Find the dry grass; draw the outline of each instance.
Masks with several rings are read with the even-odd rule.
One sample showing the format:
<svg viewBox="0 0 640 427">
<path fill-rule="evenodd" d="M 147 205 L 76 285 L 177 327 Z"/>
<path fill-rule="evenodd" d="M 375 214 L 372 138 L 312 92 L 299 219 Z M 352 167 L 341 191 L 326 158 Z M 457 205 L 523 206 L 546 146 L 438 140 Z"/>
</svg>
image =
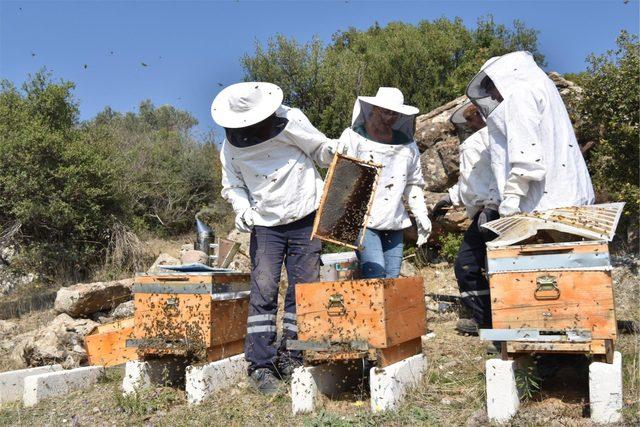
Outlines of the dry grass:
<svg viewBox="0 0 640 427">
<path fill-rule="evenodd" d="M 26 409 L 17 404 L 0 406 L 0 425 L 52 425 L 97 426 L 125 425 L 166 426 L 207 425 L 256 426 L 266 425 L 289 426 L 376 426 L 432 425 L 437 426 L 463 425 L 472 426 L 489 425 L 485 409 L 485 386 L 484 369 L 485 361 L 492 356 L 485 354 L 485 345 L 476 338 L 458 335 L 453 330 L 457 316 L 453 313 L 435 314 L 429 311 L 428 328 L 435 333 L 435 337 L 425 342 L 424 351 L 428 359 L 428 370 L 421 384 L 409 393 L 404 403 L 397 412 L 375 415 L 370 412 L 367 395 L 359 393 L 340 400 L 323 399 L 321 406 L 315 414 L 295 417 L 291 415 L 291 404 L 288 389 L 275 396 L 263 396 L 254 392 L 245 381 L 215 395 L 202 405 L 187 406 L 183 390 L 160 388 L 144 391 L 139 396 L 123 398 L 119 391 L 122 375 L 121 369 L 110 369 L 106 380 L 87 391 L 75 392 L 64 397 L 43 402 L 34 408 Z M 558 375 L 561 380 L 543 386 L 541 392 L 523 404 L 517 416 L 512 421 L 510 425 L 593 426 L 587 416 L 588 393 L 584 387 L 585 375 L 577 380 L 569 374 Z M 640 425 L 640 345 L 637 335 L 621 335 L 616 347 L 623 353 L 624 399 L 625 425 Z M 423 271 L 427 279 L 427 292 L 455 294 L 455 283 L 450 268 L 443 267 Z M 35 313 L 20 320 L 20 332 L 30 330 L 50 320 L 54 316 L 50 311 L 39 315 Z M 637 283 L 637 275 L 628 280 Z M 7 360 L 0 357 L 0 365 Z"/>
</svg>

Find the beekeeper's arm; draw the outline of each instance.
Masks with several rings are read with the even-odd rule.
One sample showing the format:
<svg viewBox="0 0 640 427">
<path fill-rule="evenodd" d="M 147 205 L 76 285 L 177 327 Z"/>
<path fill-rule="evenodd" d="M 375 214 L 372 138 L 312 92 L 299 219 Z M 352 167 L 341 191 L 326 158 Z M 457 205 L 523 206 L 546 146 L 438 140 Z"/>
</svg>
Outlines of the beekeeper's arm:
<svg viewBox="0 0 640 427">
<path fill-rule="evenodd" d="M 288 120 L 295 120 L 298 126 L 291 126 L 292 137 L 290 140 L 294 143 L 321 167 L 328 167 L 337 149 L 338 141 L 327 138 L 324 134 L 314 127 L 305 115 L 299 109 L 292 109 L 288 116 Z"/>
<path fill-rule="evenodd" d="M 222 185 L 221 196 L 231 204 L 236 215 L 235 220 L 235 225 L 238 231 L 243 232 L 251 232 L 253 225 L 252 211 L 249 196 L 249 192 L 243 179 L 241 174 L 233 164 L 231 158 L 223 145 L 220 155 L 222 170 Z"/>
<path fill-rule="evenodd" d="M 409 170 L 407 172 L 407 182 L 403 194 L 416 221 L 418 234 L 417 246 L 421 246 L 427 243 L 428 238 L 431 231 L 431 222 L 428 216 L 428 212 L 424 197 L 424 190 L 425 182 L 423 177 L 420 159 L 420 153 L 415 143 L 412 147 L 412 159 Z"/>
<path fill-rule="evenodd" d="M 505 115 L 507 134 L 508 155 L 510 168 L 503 193 L 504 197 L 499 208 L 501 217 L 519 212 L 520 199 L 527 197 L 530 181 L 541 181 L 546 175 L 544 155 L 554 156 L 554 153 L 544 153 L 543 147 L 539 137 L 540 133 L 539 127 L 541 122 L 541 108 L 533 91 L 522 89 L 513 93 L 506 102 L 505 109 Z"/>
</svg>

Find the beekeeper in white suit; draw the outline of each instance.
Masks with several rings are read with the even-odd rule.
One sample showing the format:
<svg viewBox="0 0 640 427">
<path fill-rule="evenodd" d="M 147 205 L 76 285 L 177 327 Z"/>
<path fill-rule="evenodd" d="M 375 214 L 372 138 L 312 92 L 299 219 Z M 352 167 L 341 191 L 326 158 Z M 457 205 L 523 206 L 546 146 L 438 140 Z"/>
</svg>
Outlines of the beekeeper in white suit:
<svg viewBox="0 0 640 427">
<path fill-rule="evenodd" d="M 231 203 L 236 214 L 236 228 L 242 232 L 250 232 L 251 288 L 245 345 L 245 357 L 249 363 L 248 372 L 255 387 L 264 394 L 277 391 L 279 379 L 286 379 L 302 361 L 300 351 L 286 351 L 286 340 L 297 338 L 295 284 L 318 281 L 321 244 L 318 239 L 311 239 L 312 226 L 323 188 L 323 181 L 314 165 L 314 161 L 324 167 L 328 166 L 335 151 L 335 144 L 313 126 L 300 110 L 282 105 L 283 91 L 272 83 L 247 82 L 231 85 L 220 92 L 212 103 L 211 111 L 213 120 L 225 129 L 226 137 L 221 148 L 222 180 L 222 196 Z M 276 349 L 276 320 L 278 305 L 278 290 L 283 262 L 288 276 L 288 287 L 284 300 L 283 330 L 281 345 Z"/>
<path fill-rule="evenodd" d="M 454 265 L 454 270 L 463 304 L 469 310 L 471 317 L 459 319 L 455 329 L 462 333 L 477 335 L 480 328 L 491 327 L 491 317 L 489 285 L 485 276 L 486 252 L 486 242 L 495 238 L 495 234 L 481 225 L 498 218 L 498 208 L 500 198 L 495 179 L 492 172 L 489 150 L 489 134 L 482 116 L 478 108 L 470 102 L 464 104 L 453 113 L 450 121 L 454 126 L 461 142 L 460 149 L 460 169 L 458 183 L 449 189 L 447 195 L 434 206 L 433 215 L 436 219 L 444 215 L 446 207 L 451 205 L 464 206 L 472 223 L 465 232 Z"/>
<path fill-rule="evenodd" d="M 501 216 L 522 212 L 541 211 L 558 207 L 591 204 L 595 200 L 590 177 L 579 147 L 564 103 L 556 87 L 543 70 L 539 68 L 529 52 L 517 51 L 490 60 L 472 80 L 467 88 L 467 96 L 483 111 L 489 128 L 491 164 L 501 197 L 499 211 Z"/>
<path fill-rule="evenodd" d="M 416 221 L 418 234 L 417 246 L 425 245 L 431 230 L 431 224 L 425 202 L 423 189 L 425 185 L 420 162 L 420 154 L 413 137 L 415 126 L 415 116 L 419 112 L 418 108 L 404 104 L 404 96 L 398 88 L 380 87 L 375 96 L 359 96 L 355 103 L 352 118 L 352 126 L 344 130 L 339 140 L 339 151 L 354 157 L 382 165 L 381 175 L 378 183 L 361 249 L 358 253 L 363 278 L 393 278 L 399 276 L 402 261 L 403 243 L 403 229 L 411 227 L 411 221 L 402 200 L 406 201 Z"/>
</svg>

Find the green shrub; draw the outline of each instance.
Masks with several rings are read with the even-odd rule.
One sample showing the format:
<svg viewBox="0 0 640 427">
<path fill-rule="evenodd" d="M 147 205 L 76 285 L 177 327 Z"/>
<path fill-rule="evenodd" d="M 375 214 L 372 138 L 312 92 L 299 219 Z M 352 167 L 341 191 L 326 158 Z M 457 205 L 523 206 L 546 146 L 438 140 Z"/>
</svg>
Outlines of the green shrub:
<svg viewBox="0 0 640 427">
<path fill-rule="evenodd" d="M 121 215 L 122 200 L 118 191 L 116 170 L 105 154 L 87 141 L 77 127 L 78 109 L 71 95 L 74 84 L 67 82 L 52 83 L 46 72 L 42 71 L 31 77 L 19 90 L 7 81 L 3 81 L 0 90 L 0 230 L 19 224 L 18 243 L 22 248 L 22 256 L 15 266 L 52 275 L 70 274 L 74 277 L 81 277 L 87 273 L 91 266 L 99 262 L 109 235 L 109 227 L 113 219 Z"/>
<path fill-rule="evenodd" d="M 584 90 L 581 102 L 581 111 L 582 119 L 579 131 L 585 141 L 595 141 L 594 148 L 588 152 L 588 163 L 598 200 L 603 202 L 610 201 L 625 201 L 626 205 L 618 232 L 637 230 L 640 196 L 639 152 L 638 137 L 640 133 L 640 46 L 637 36 L 622 31 L 617 40 L 617 48 L 602 55 L 592 55 L 588 57 L 588 72 L 580 79 Z"/>
<path fill-rule="evenodd" d="M 440 250 L 439 253 L 442 258 L 448 262 L 452 263 L 454 262 L 460 247 L 462 241 L 463 235 L 455 233 L 447 233 L 439 237 Z"/>
</svg>

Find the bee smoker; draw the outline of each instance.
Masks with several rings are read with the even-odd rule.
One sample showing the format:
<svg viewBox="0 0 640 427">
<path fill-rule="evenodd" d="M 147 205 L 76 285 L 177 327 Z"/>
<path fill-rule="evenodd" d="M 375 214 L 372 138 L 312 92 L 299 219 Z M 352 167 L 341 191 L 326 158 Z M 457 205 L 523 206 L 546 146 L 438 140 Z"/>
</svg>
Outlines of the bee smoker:
<svg viewBox="0 0 640 427">
<path fill-rule="evenodd" d="M 195 249 L 204 252 L 207 256 L 209 261 L 208 264 L 211 265 L 211 242 L 215 240 L 215 237 L 212 230 L 209 226 L 199 219 L 198 215 L 196 215 L 195 222 L 196 225 L 197 239 L 195 243 Z"/>
</svg>

